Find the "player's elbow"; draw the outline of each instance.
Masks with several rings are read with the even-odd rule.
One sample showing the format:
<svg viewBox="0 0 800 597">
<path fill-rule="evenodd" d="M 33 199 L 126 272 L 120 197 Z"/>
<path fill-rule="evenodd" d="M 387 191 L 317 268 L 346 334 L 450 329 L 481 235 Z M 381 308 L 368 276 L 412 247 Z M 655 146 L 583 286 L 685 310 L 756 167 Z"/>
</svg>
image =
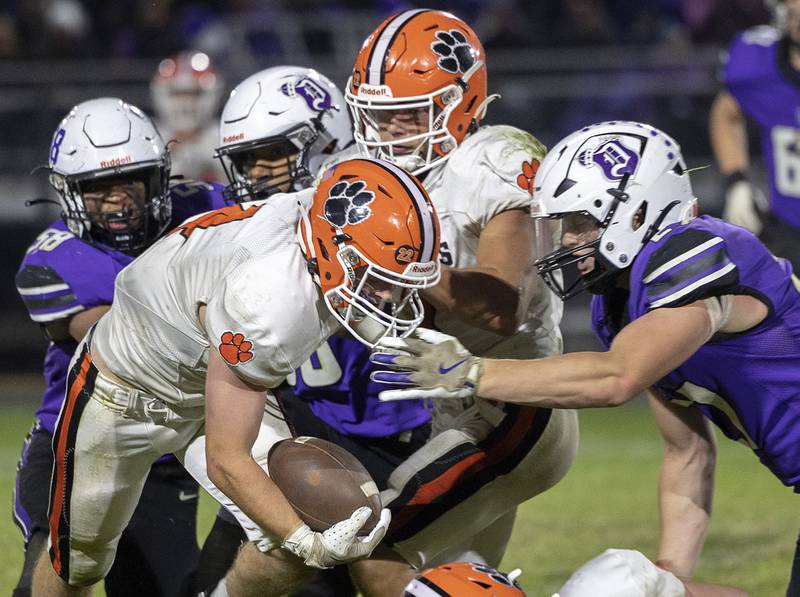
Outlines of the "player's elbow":
<svg viewBox="0 0 800 597">
<path fill-rule="evenodd" d="M 635 379 L 623 373 L 617 373 L 609 376 L 604 383 L 598 384 L 599 401 L 606 407 L 618 407 L 628 402 L 641 393 L 642 389 Z"/>
</svg>

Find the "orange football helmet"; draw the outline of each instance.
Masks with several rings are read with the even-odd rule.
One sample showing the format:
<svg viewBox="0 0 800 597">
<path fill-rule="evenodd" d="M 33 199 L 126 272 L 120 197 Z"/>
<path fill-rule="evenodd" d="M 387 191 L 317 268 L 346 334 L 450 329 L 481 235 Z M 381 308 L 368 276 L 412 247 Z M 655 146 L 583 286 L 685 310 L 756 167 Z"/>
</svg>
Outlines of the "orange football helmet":
<svg viewBox="0 0 800 597">
<path fill-rule="evenodd" d="M 465 22 L 451 14 L 437 10 L 416 9 L 405 11 L 388 18 L 367 38 L 359 52 L 345 91 L 345 98 L 354 117 L 356 142 L 365 154 L 391 161 L 418 175 L 444 160 L 484 116 L 489 102 L 497 96 L 487 97 L 487 75 L 484 50 L 478 37 Z M 398 111 L 421 111 L 427 110 L 427 131 L 389 140 L 381 137 L 381 127 Z"/>
<path fill-rule="evenodd" d="M 518 570 L 507 575 L 485 565 L 460 562 L 444 564 L 432 569 L 426 570 L 415 577 L 404 589 L 403 597 L 525 597 L 526 595 L 515 579 L 519 574 Z"/>
<path fill-rule="evenodd" d="M 348 160 L 331 167 L 323 174 L 314 194 L 311 206 L 300 222 L 299 236 L 309 269 L 322 290 L 327 306 L 344 327 L 365 344 L 372 346 L 385 335 L 406 337 L 420 324 L 424 316 L 424 309 L 416 291 L 436 285 L 441 275 L 438 257 L 440 237 L 438 218 L 428 195 L 418 180 L 407 172 L 388 162 L 365 158 Z"/>
</svg>

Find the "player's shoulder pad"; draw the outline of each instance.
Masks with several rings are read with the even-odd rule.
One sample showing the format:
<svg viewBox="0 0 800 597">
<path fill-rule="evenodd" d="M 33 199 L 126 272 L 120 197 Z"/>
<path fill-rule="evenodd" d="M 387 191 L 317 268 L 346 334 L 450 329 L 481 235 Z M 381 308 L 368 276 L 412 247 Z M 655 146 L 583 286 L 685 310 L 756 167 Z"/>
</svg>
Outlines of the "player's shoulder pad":
<svg viewBox="0 0 800 597">
<path fill-rule="evenodd" d="M 733 85 L 761 78 L 768 71 L 766 67 L 774 54 L 774 49 L 781 39 L 780 32 L 766 24 L 743 31 L 736 35 L 723 59 L 725 63 L 724 72 L 724 79 L 726 84 Z"/>
<path fill-rule="evenodd" d="M 730 293 L 738 284 L 739 274 L 737 266 L 729 257 L 725 239 L 702 227 L 695 220 L 686 224 L 673 224 L 658 234 L 645 246 L 635 262 L 632 274 L 635 278 L 631 284 L 632 290 L 638 286 L 642 294 L 640 298 L 646 310 L 664 307 L 680 307 L 701 299 Z"/>
<path fill-rule="evenodd" d="M 509 125 L 492 125 L 481 127 L 474 133 L 466 138 L 449 159 L 455 162 L 454 166 L 464 165 L 473 170 L 483 167 L 492 173 L 516 185 L 518 176 L 525 168 L 527 162 L 535 171 L 547 152 L 545 146 L 530 133 Z"/>
<path fill-rule="evenodd" d="M 15 277 L 16 288 L 34 322 L 47 323 L 68 317 L 86 308 L 75 294 L 81 290 L 74 286 L 80 285 L 86 276 L 75 275 L 90 270 L 105 270 L 110 257 L 76 236 L 68 230 L 62 221 L 58 221 L 43 231 L 29 247 Z"/>
</svg>

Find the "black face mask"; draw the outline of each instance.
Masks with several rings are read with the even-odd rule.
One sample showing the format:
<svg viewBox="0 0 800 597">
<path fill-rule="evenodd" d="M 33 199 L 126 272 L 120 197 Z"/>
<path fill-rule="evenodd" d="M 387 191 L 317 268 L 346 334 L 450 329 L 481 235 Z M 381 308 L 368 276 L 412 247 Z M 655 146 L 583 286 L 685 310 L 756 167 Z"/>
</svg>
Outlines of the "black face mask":
<svg viewBox="0 0 800 597">
<path fill-rule="evenodd" d="M 613 266 L 598 250 L 600 238 L 572 247 L 565 247 L 537 260 L 535 264 L 548 287 L 563 300 L 571 298 L 586 290 L 594 294 L 606 294 L 615 287 L 621 271 Z M 594 258 L 594 267 L 591 272 L 582 275 L 578 267 L 578 263 L 589 258 Z"/>
<path fill-rule="evenodd" d="M 115 212 L 91 214 L 84 210 L 64 212 L 63 218 L 68 221 L 73 220 L 78 222 L 85 231 L 84 238 L 92 243 L 104 245 L 118 251 L 131 255 L 138 255 L 159 238 L 170 222 L 172 211 L 168 188 L 169 170 L 160 166 L 154 166 L 148 170 L 138 173 L 138 177 L 145 182 L 143 206 L 122 209 Z M 70 192 L 75 196 L 82 197 L 83 183 L 69 181 L 68 185 Z"/>
</svg>

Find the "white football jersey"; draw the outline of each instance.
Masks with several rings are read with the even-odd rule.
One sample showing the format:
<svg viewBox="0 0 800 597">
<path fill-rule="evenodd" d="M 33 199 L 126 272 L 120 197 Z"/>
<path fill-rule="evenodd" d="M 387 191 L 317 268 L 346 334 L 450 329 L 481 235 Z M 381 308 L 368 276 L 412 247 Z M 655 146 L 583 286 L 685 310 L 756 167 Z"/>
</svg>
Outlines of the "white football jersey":
<svg viewBox="0 0 800 597">
<path fill-rule="evenodd" d="M 442 242 L 439 256 L 444 265 L 463 268 L 476 267 L 478 244 L 481 233 L 491 219 L 500 213 L 515 208 L 529 209 L 531 204 L 532 176 L 525 176 L 531 173 L 532 160 L 542 160 L 546 151 L 544 146 L 530 134 L 515 127 L 500 125 L 482 127 L 463 141 L 451 154 L 449 159 L 429 172 L 423 181 L 440 218 Z M 539 279 L 540 288 L 529 305 L 527 319 L 512 337 L 501 336 L 463 322 L 445 312 L 436 312 L 435 324 L 442 331 L 455 336 L 474 354 L 502 358 L 533 358 L 561 352 L 562 342 L 559 326 L 564 305 Z M 534 268 L 530 275 L 539 277 Z"/>
<path fill-rule="evenodd" d="M 265 201 L 236 205 L 192 218 L 162 239 L 121 272 L 116 279 L 114 305 L 98 323 L 92 341 L 92 351 L 98 350 L 111 371 L 126 382 L 164 401 L 185 407 L 203 403 L 209 347 L 219 353 L 241 378 L 256 385 L 274 387 L 304 362 L 337 326 L 310 274 L 295 235 L 301 207 L 305 209 L 313 197 L 313 188 L 296 193 L 277 195 Z M 199 320 L 198 309 L 206 304 L 205 322 Z"/>
</svg>

